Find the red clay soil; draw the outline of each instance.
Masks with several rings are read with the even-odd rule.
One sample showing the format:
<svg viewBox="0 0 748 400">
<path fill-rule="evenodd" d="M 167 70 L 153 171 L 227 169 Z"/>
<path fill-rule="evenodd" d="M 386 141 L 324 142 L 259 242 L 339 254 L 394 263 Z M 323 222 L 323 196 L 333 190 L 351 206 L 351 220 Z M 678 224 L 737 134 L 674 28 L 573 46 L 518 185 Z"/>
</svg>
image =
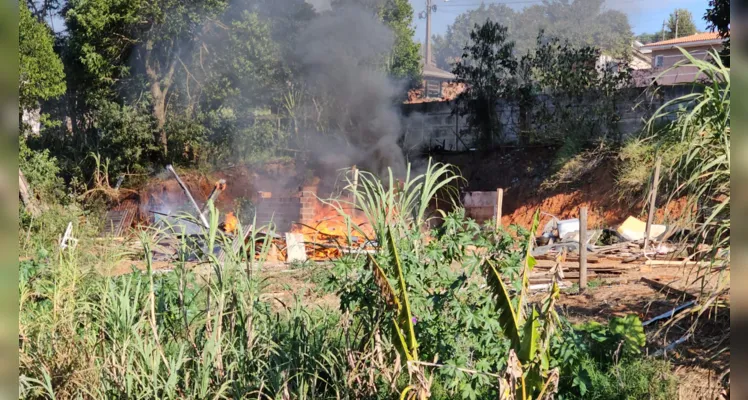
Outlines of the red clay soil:
<svg viewBox="0 0 748 400">
<path fill-rule="evenodd" d="M 502 225 L 517 224 L 528 228 L 531 223 L 533 214 L 538 209 L 562 219 L 578 217 L 579 207 L 588 206 L 588 219 L 590 227 L 605 227 L 618 225 L 629 216 L 645 218 L 643 195 L 633 197 L 641 200 L 631 201 L 621 200 L 615 184 L 616 165 L 613 161 L 605 163 L 571 183 L 563 184 L 551 189 L 543 189 L 542 184 L 550 175 L 550 166 L 555 150 L 551 148 L 539 147 L 528 149 L 514 149 L 488 154 L 467 153 L 435 156 L 436 160 L 456 165 L 467 180 L 465 191 L 490 191 L 500 188 L 504 188 Z M 284 192 L 290 193 L 298 191 L 308 173 L 304 167 L 290 162 L 274 162 L 259 166 L 238 165 L 212 172 L 208 175 L 196 172 L 181 172 L 180 176 L 192 193 L 199 205 L 203 204 L 218 179 L 227 179 L 227 188 L 216 201 L 217 206 L 223 213 L 234 210 L 236 199 L 246 198 L 256 203 L 259 191 Z M 170 204 L 184 204 L 186 200 L 181 189 L 170 174 L 164 173 L 140 189 L 140 209 L 143 216 L 148 215 L 147 211 L 163 202 Z M 686 203 L 682 200 L 665 204 L 659 204 L 654 223 L 666 223 L 681 216 Z"/>
<path fill-rule="evenodd" d="M 588 222 L 590 227 L 607 227 L 621 224 L 629 215 L 642 218 L 644 208 L 643 193 L 638 201 L 621 200 L 615 182 L 616 165 L 613 161 L 603 164 L 587 175 L 579 177 L 575 182 L 560 185 L 552 189 L 543 189 L 542 184 L 550 175 L 551 161 L 555 152 L 553 148 L 540 147 L 528 149 L 514 149 L 488 155 L 469 153 L 438 156 L 438 161 L 447 162 L 457 166 L 468 181 L 465 191 L 491 191 L 503 187 L 502 225 L 516 224 L 526 227 L 530 226 L 534 212 L 538 209 L 562 219 L 577 218 L 580 206 L 588 207 Z M 665 204 L 659 204 L 654 223 L 664 223 L 680 217 L 685 207 L 685 200 L 681 200 Z M 548 220 L 546 215 L 542 221 Z"/>
</svg>

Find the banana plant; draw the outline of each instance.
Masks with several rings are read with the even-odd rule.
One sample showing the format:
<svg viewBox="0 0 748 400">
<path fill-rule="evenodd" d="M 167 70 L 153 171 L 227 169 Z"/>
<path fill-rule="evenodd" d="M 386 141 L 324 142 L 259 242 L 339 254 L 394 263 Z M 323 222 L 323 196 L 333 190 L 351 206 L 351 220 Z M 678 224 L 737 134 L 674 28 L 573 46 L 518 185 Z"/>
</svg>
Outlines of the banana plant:
<svg viewBox="0 0 748 400">
<path fill-rule="evenodd" d="M 400 399 L 410 399 L 414 398 L 425 399 L 430 396 L 430 380 L 426 378 L 418 363 L 418 343 L 415 335 L 414 324 L 403 269 L 403 265 L 398 251 L 394 228 L 390 226 L 387 230 L 387 242 L 390 252 L 390 258 L 389 263 L 397 277 L 397 290 L 391 285 L 385 271 L 371 254 L 369 254 L 369 265 L 373 274 L 373 278 L 388 309 L 393 312 L 392 323 L 392 341 L 397 349 L 401 358 L 406 360 L 408 371 L 411 378 L 415 378 L 415 383 L 408 385 L 401 393 Z"/>
<path fill-rule="evenodd" d="M 514 294 L 510 292 L 501 274 L 502 267 L 507 261 L 488 258 L 484 261 L 483 269 L 488 285 L 492 290 L 499 316 L 499 322 L 503 332 L 510 339 L 510 352 L 504 378 L 501 380 L 500 399 L 520 399 L 524 400 L 549 398 L 556 391 L 558 379 L 558 371 L 550 369 L 550 342 L 558 322 L 558 317 L 554 308 L 555 302 L 559 295 L 558 285 L 554 282 L 539 311 L 534 307 L 528 311 L 526 299 L 529 285 L 529 276 L 537 262 L 531 254 L 534 232 L 538 229 L 539 212 L 536 212 L 525 248 L 525 253 L 521 275 L 521 289 Z"/>
</svg>

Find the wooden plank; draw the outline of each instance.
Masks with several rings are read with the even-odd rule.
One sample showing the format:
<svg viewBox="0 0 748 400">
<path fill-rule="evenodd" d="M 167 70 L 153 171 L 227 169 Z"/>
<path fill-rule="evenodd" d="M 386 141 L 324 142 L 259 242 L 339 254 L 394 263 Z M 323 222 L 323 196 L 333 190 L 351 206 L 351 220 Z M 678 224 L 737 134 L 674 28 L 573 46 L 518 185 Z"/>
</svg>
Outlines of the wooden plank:
<svg viewBox="0 0 748 400">
<path fill-rule="evenodd" d="M 587 247 L 586 243 L 587 235 L 587 207 L 580 207 L 580 219 L 579 242 L 579 259 L 580 281 L 580 292 L 587 288 Z"/>
<path fill-rule="evenodd" d="M 171 172 L 179 185 L 194 208 L 200 218 L 200 220 L 205 228 L 209 228 L 210 227 L 205 215 L 202 214 L 202 211 L 194 199 L 189 190 L 172 166 L 173 165 L 167 165 L 167 170 Z"/>
<path fill-rule="evenodd" d="M 656 210 L 657 189 L 659 182 L 659 176 L 661 165 L 661 157 L 657 157 L 652 185 L 652 189 L 650 195 L 650 200 L 649 209 L 645 231 L 644 240 L 644 249 L 646 250 L 649 244 L 651 227 L 653 223 L 654 217 Z"/>
<path fill-rule="evenodd" d="M 595 263 L 595 264 L 600 262 L 600 258 L 598 256 L 591 254 L 587 254 L 587 262 L 590 263 Z M 547 254 L 536 257 L 537 260 L 542 260 L 555 261 L 555 256 L 550 255 Z M 570 262 L 578 262 L 580 257 L 571 256 L 567 256 L 565 261 Z"/>
<path fill-rule="evenodd" d="M 709 266 L 713 263 L 706 261 L 699 262 L 695 261 L 667 260 L 666 260 L 647 260 L 644 265 L 657 266 Z M 721 264 L 717 261 L 715 261 L 714 266 Z"/>
<path fill-rule="evenodd" d="M 503 196 L 503 189 L 500 188 L 496 190 L 496 197 L 497 195 L 495 214 L 495 226 L 497 230 L 501 225 L 502 210 Z"/>
</svg>

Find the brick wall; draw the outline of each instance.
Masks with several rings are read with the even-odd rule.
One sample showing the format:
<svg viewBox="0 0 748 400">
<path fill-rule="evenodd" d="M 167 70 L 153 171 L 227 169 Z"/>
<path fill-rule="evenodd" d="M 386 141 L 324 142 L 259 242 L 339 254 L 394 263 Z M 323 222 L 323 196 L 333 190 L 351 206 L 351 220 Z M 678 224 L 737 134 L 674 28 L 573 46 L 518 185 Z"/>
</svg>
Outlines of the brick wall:
<svg viewBox="0 0 748 400">
<path fill-rule="evenodd" d="M 256 207 L 257 224 L 260 226 L 268 224 L 272 219 L 276 233 L 288 232 L 298 223 L 305 224 L 312 227 L 316 226 L 319 222 L 315 217 L 320 207 L 325 207 L 318 198 L 318 189 L 316 185 L 301 187 L 299 192 L 289 193 L 281 193 L 261 192 Z M 350 205 L 353 196 L 346 194 L 335 198 L 341 203 L 337 203 L 351 216 L 354 212 Z M 323 210 L 329 217 L 331 208 L 327 210 Z M 332 214 L 336 216 L 339 215 L 334 212 Z"/>
<path fill-rule="evenodd" d="M 314 219 L 315 209 L 316 209 L 318 200 L 316 196 L 317 194 L 317 186 L 305 186 L 301 188 L 300 197 L 300 203 L 299 222 L 308 225 L 312 225 Z"/>
</svg>

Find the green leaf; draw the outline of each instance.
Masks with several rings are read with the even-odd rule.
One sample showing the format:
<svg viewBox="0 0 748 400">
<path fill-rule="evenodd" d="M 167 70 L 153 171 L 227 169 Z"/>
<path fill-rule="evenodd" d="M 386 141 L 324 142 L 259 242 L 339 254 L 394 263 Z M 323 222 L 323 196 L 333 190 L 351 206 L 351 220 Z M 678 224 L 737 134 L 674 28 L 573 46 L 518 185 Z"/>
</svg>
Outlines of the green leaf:
<svg viewBox="0 0 748 400">
<path fill-rule="evenodd" d="M 540 333 L 539 314 L 535 308 L 533 308 L 530 318 L 524 323 L 522 340 L 518 356 L 523 365 L 533 360 L 539 349 Z"/>
<path fill-rule="evenodd" d="M 492 260 L 486 259 L 484 269 L 488 285 L 493 292 L 496 310 L 499 312 L 499 320 L 503 333 L 510 339 L 513 348 L 518 349 L 520 344 L 520 326 L 521 322 L 517 313 L 514 308 L 507 288 L 496 268 Z"/>
<path fill-rule="evenodd" d="M 405 282 L 402 265 L 392 227 L 388 228 L 389 236 L 389 245 L 394 258 L 394 266 L 398 275 L 398 279 L 400 288 L 400 303 L 402 306 L 399 311 L 398 320 L 398 326 L 405 331 L 406 349 L 406 356 L 409 360 L 413 360 L 417 359 L 417 344 L 409 301 L 407 291 L 407 286 Z"/>
</svg>

